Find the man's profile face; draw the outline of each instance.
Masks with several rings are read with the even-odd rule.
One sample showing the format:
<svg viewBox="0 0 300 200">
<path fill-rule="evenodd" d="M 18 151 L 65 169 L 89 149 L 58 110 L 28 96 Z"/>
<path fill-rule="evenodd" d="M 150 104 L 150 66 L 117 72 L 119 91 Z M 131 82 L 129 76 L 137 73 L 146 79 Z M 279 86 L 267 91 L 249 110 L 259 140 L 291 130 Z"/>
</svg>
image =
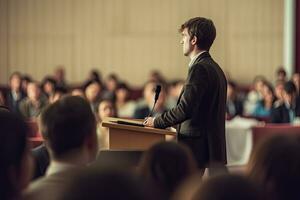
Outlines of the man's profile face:
<svg viewBox="0 0 300 200">
<path fill-rule="evenodd" d="M 183 53 L 185 56 L 189 56 L 190 52 L 192 51 L 192 47 L 190 35 L 189 36 L 188 30 L 189 29 L 185 28 L 184 29 L 182 32 L 182 38 L 181 43 L 183 46 Z"/>
</svg>

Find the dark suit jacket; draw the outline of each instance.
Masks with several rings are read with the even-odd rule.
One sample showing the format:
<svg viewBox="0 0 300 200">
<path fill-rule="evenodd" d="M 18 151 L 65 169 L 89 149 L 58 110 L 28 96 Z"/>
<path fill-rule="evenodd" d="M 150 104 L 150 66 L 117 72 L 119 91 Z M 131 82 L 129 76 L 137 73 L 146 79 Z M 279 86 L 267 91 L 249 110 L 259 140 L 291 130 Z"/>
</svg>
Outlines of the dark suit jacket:
<svg viewBox="0 0 300 200">
<path fill-rule="evenodd" d="M 227 82 L 224 74 L 222 70 L 214 60 L 213 60 L 208 52 L 203 52 L 196 60 L 189 70 L 187 79 L 180 96 L 176 107 L 158 117 L 155 118 L 154 125 L 157 128 L 164 128 L 179 124 L 177 131 L 179 135 L 202 138 L 203 152 L 207 154 L 207 159 L 204 164 L 208 164 L 208 162 L 219 162 L 226 163 L 225 125 L 226 98 L 227 88 Z"/>
<path fill-rule="evenodd" d="M 19 108 L 19 105 L 22 100 L 26 97 L 24 93 L 22 91 L 20 94 L 20 99 L 19 99 L 15 101 L 12 94 L 11 90 L 9 90 L 6 97 L 6 103 L 8 107 L 12 112 L 17 114 L 20 115 L 21 115 Z"/>
<path fill-rule="evenodd" d="M 279 106 L 271 110 L 271 123 L 289 123 L 291 122 L 289 114 L 289 111 L 285 104 L 284 103 Z M 296 104 L 294 111 L 295 117 L 299 117 L 300 115 L 300 99 L 298 98 L 297 97 Z"/>
<path fill-rule="evenodd" d="M 32 150 L 32 154 L 34 158 L 35 162 L 35 169 L 33 179 L 34 180 L 42 176 L 44 176 L 49 165 L 50 160 L 48 152 L 44 144 L 41 145 L 37 147 Z"/>
</svg>

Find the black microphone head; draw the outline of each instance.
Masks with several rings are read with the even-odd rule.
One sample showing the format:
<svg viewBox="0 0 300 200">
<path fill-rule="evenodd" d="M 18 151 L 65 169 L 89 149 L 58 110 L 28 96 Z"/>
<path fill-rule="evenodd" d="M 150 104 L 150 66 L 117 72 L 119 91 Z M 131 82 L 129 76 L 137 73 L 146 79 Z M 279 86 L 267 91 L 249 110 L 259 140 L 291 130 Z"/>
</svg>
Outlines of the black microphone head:
<svg viewBox="0 0 300 200">
<path fill-rule="evenodd" d="M 157 85 L 155 91 L 155 103 L 158 99 L 159 95 L 161 91 L 161 85 Z"/>
</svg>

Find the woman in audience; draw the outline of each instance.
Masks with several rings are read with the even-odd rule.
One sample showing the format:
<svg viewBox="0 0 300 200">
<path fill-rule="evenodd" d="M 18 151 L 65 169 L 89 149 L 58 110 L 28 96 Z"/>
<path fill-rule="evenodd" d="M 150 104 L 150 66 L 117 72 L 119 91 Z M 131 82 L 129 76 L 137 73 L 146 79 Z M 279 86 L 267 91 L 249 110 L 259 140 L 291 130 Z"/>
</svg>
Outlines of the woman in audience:
<svg viewBox="0 0 300 200">
<path fill-rule="evenodd" d="M 254 150 L 251 156 L 249 163 L 247 167 L 247 173 L 252 181 L 262 188 L 264 193 L 264 199 L 271 200 L 299 199 L 300 199 L 300 192 L 299 188 L 300 182 L 300 143 L 299 137 L 296 137 L 284 135 L 278 135 L 271 138 L 268 138 L 259 144 Z"/>
<path fill-rule="evenodd" d="M 103 100 L 99 103 L 98 110 L 98 125 L 97 129 L 98 139 L 99 149 L 108 149 L 109 147 L 108 127 L 103 127 L 102 128 L 101 123 L 105 117 L 117 117 L 117 112 L 116 107 L 113 101 L 109 100 Z"/>
<path fill-rule="evenodd" d="M 297 89 L 297 94 L 299 97 L 300 93 L 300 74 L 298 73 L 294 73 L 292 76 L 292 80 L 295 85 Z"/>
<path fill-rule="evenodd" d="M 253 112 L 256 106 L 257 102 L 260 102 L 258 101 L 262 100 L 263 94 L 262 96 L 263 91 L 263 87 L 266 80 L 263 76 L 258 76 L 254 78 L 253 85 L 253 89 L 248 93 L 247 98 L 244 105 L 244 114 L 247 115 L 251 115 Z"/>
<path fill-rule="evenodd" d="M 109 100 L 115 101 L 116 99 L 115 92 L 119 83 L 119 80 L 117 75 L 113 73 L 111 74 L 109 74 L 105 80 L 105 86 L 106 90 L 104 92 L 103 97 L 106 99 L 111 99 Z"/>
<path fill-rule="evenodd" d="M 118 115 L 119 117 L 132 118 L 134 113 L 135 107 L 136 107 L 134 102 L 129 100 L 130 91 L 128 87 L 125 83 L 120 83 L 117 88 L 116 91 L 116 106 L 118 111 Z"/>
<path fill-rule="evenodd" d="M 56 83 L 55 79 L 52 78 L 48 76 L 46 77 L 45 77 L 41 84 L 41 89 L 44 95 L 46 95 L 48 99 L 49 102 L 51 98 L 52 100 L 55 92 L 56 84 Z"/>
<path fill-rule="evenodd" d="M 237 115 L 242 115 L 243 113 L 243 105 L 242 101 L 241 101 L 237 98 L 236 91 L 236 85 L 234 82 L 230 81 L 228 81 L 227 86 L 227 94 L 226 109 L 226 113 L 228 118 L 233 117 Z"/>
<path fill-rule="evenodd" d="M 275 85 L 275 95 L 277 100 L 274 103 L 274 107 L 278 107 L 279 106 L 283 103 L 284 103 L 283 93 L 284 89 L 284 86 L 285 82 L 281 81 L 277 81 Z"/>
<path fill-rule="evenodd" d="M 21 199 L 21 191 L 28 185 L 31 178 L 32 170 L 33 165 L 28 144 L 26 136 L 28 132 L 28 128 L 25 122 L 19 118 L 14 114 L 3 108 L 0 108 L 0 170 L 0 199 L 3 200 Z"/>
<path fill-rule="evenodd" d="M 167 200 L 181 183 L 189 176 L 196 172 L 196 163 L 194 159 L 190 150 L 184 145 L 173 142 L 161 142 L 151 147 L 148 151 L 144 153 L 139 165 L 138 172 L 145 181 L 151 185 L 155 186 L 157 192 L 162 194 Z"/>
<path fill-rule="evenodd" d="M 103 90 L 102 86 L 97 82 L 93 81 L 95 82 L 92 82 L 88 85 L 86 86 L 85 90 L 85 94 L 86 98 L 90 104 L 93 112 L 95 115 L 97 112 L 97 107 L 102 96 Z"/>
<path fill-rule="evenodd" d="M 262 93 L 263 97 L 263 99 L 257 102 L 256 106 L 252 115 L 256 117 L 262 117 L 266 118 L 270 117 L 271 111 L 271 110 L 273 107 L 274 103 L 276 100 L 276 98 L 272 87 L 270 83 L 265 82 Z"/>
<path fill-rule="evenodd" d="M 28 75 L 27 74 L 22 76 L 21 86 L 22 90 L 25 95 L 26 97 L 27 95 L 27 87 L 30 82 L 32 82 L 32 78 Z"/>
</svg>

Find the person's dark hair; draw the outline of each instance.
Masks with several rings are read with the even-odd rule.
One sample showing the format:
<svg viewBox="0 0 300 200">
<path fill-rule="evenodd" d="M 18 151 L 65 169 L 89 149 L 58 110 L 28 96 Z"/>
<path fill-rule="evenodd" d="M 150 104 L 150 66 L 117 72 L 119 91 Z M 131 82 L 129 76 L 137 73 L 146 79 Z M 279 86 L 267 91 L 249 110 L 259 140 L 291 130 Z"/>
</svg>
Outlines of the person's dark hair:
<svg viewBox="0 0 300 200">
<path fill-rule="evenodd" d="M 23 75 L 22 77 L 22 81 L 31 82 L 32 82 L 32 78 L 28 75 Z"/>
<path fill-rule="evenodd" d="M 117 89 L 124 89 L 129 91 L 129 89 L 128 85 L 124 82 L 120 82 L 117 87 Z"/>
<path fill-rule="evenodd" d="M 183 24 L 181 26 L 179 30 L 181 33 L 186 27 L 187 29 L 189 34 L 191 38 L 191 39 L 195 36 L 197 39 L 197 45 L 199 49 L 208 51 L 212 45 L 216 37 L 216 29 L 212 20 L 206 18 L 200 17 L 197 17 L 190 19 Z"/>
<path fill-rule="evenodd" d="M 299 188 L 300 182 L 300 143 L 299 137 L 294 136 L 280 135 L 276 135 L 278 136 L 269 137 L 262 141 L 255 147 L 250 159 L 247 170 L 250 179 L 254 181 L 258 186 L 262 188 L 267 199 L 279 200 L 290 199 L 300 199 L 300 192 Z"/>
<path fill-rule="evenodd" d="M 284 89 L 287 94 L 292 95 L 296 93 L 297 91 L 295 84 L 291 81 L 287 81 L 284 85 Z"/>
<path fill-rule="evenodd" d="M 184 145 L 173 142 L 161 142 L 151 147 L 148 151 L 144 153 L 139 165 L 139 173 L 144 180 L 156 186 L 158 190 L 161 190 L 162 194 L 166 195 L 166 197 L 170 196 L 179 185 L 190 175 L 195 172 L 196 168 L 196 163 L 194 159 L 190 150 Z"/>
<path fill-rule="evenodd" d="M 66 189 L 63 196 L 62 195 L 62 200 L 80 200 L 87 199 L 91 200 L 106 199 L 114 199 L 147 200 L 154 199 L 149 196 L 153 196 L 148 192 L 148 189 L 142 181 L 134 174 L 128 171 L 122 170 L 118 168 L 112 167 L 102 167 L 96 165 L 80 171 L 71 178 L 70 183 Z"/>
<path fill-rule="evenodd" d="M 284 68 L 283 67 L 279 67 L 276 73 L 278 75 L 282 74 L 282 75 L 286 76 L 286 72 Z"/>
<path fill-rule="evenodd" d="M 56 85 L 56 80 L 53 78 L 49 76 L 46 76 L 43 80 L 41 84 L 41 87 L 43 91 L 44 85 L 48 82 L 50 82 L 53 86 L 53 88 L 55 88 L 57 84 Z"/>
<path fill-rule="evenodd" d="M 202 183 L 191 200 L 231 200 L 235 199 L 252 200 L 256 200 L 260 199 L 260 191 L 256 185 L 249 180 L 244 177 L 236 175 L 232 175 L 226 174 L 228 175 L 219 175 L 206 180 Z"/>
<path fill-rule="evenodd" d="M 81 97 L 77 96 L 66 96 L 61 99 L 50 105 L 42 112 L 41 117 L 41 132 L 44 138 L 48 143 L 51 150 L 52 150 L 54 158 L 60 158 L 62 157 L 71 150 L 74 150 L 79 148 L 83 145 L 86 138 L 92 134 L 95 130 L 96 123 L 94 115 L 89 104 L 86 100 Z"/>
<path fill-rule="evenodd" d="M 0 129 L 1 127 L 0 136 L 0 186 L 0 199 L 3 200 L 9 199 L 13 199 L 19 196 L 21 192 L 18 183 L 19 174 L 18 173 L 21 169 L 21 163 L 26 152 L 26 137 L 28 133 L 28 127 L 26 123 L 20 118 L 14 114 L 4 109 L 0 109 Z M 12 169 L 15 173 L 16 177 L 13 176 Z"/>
</svg>

